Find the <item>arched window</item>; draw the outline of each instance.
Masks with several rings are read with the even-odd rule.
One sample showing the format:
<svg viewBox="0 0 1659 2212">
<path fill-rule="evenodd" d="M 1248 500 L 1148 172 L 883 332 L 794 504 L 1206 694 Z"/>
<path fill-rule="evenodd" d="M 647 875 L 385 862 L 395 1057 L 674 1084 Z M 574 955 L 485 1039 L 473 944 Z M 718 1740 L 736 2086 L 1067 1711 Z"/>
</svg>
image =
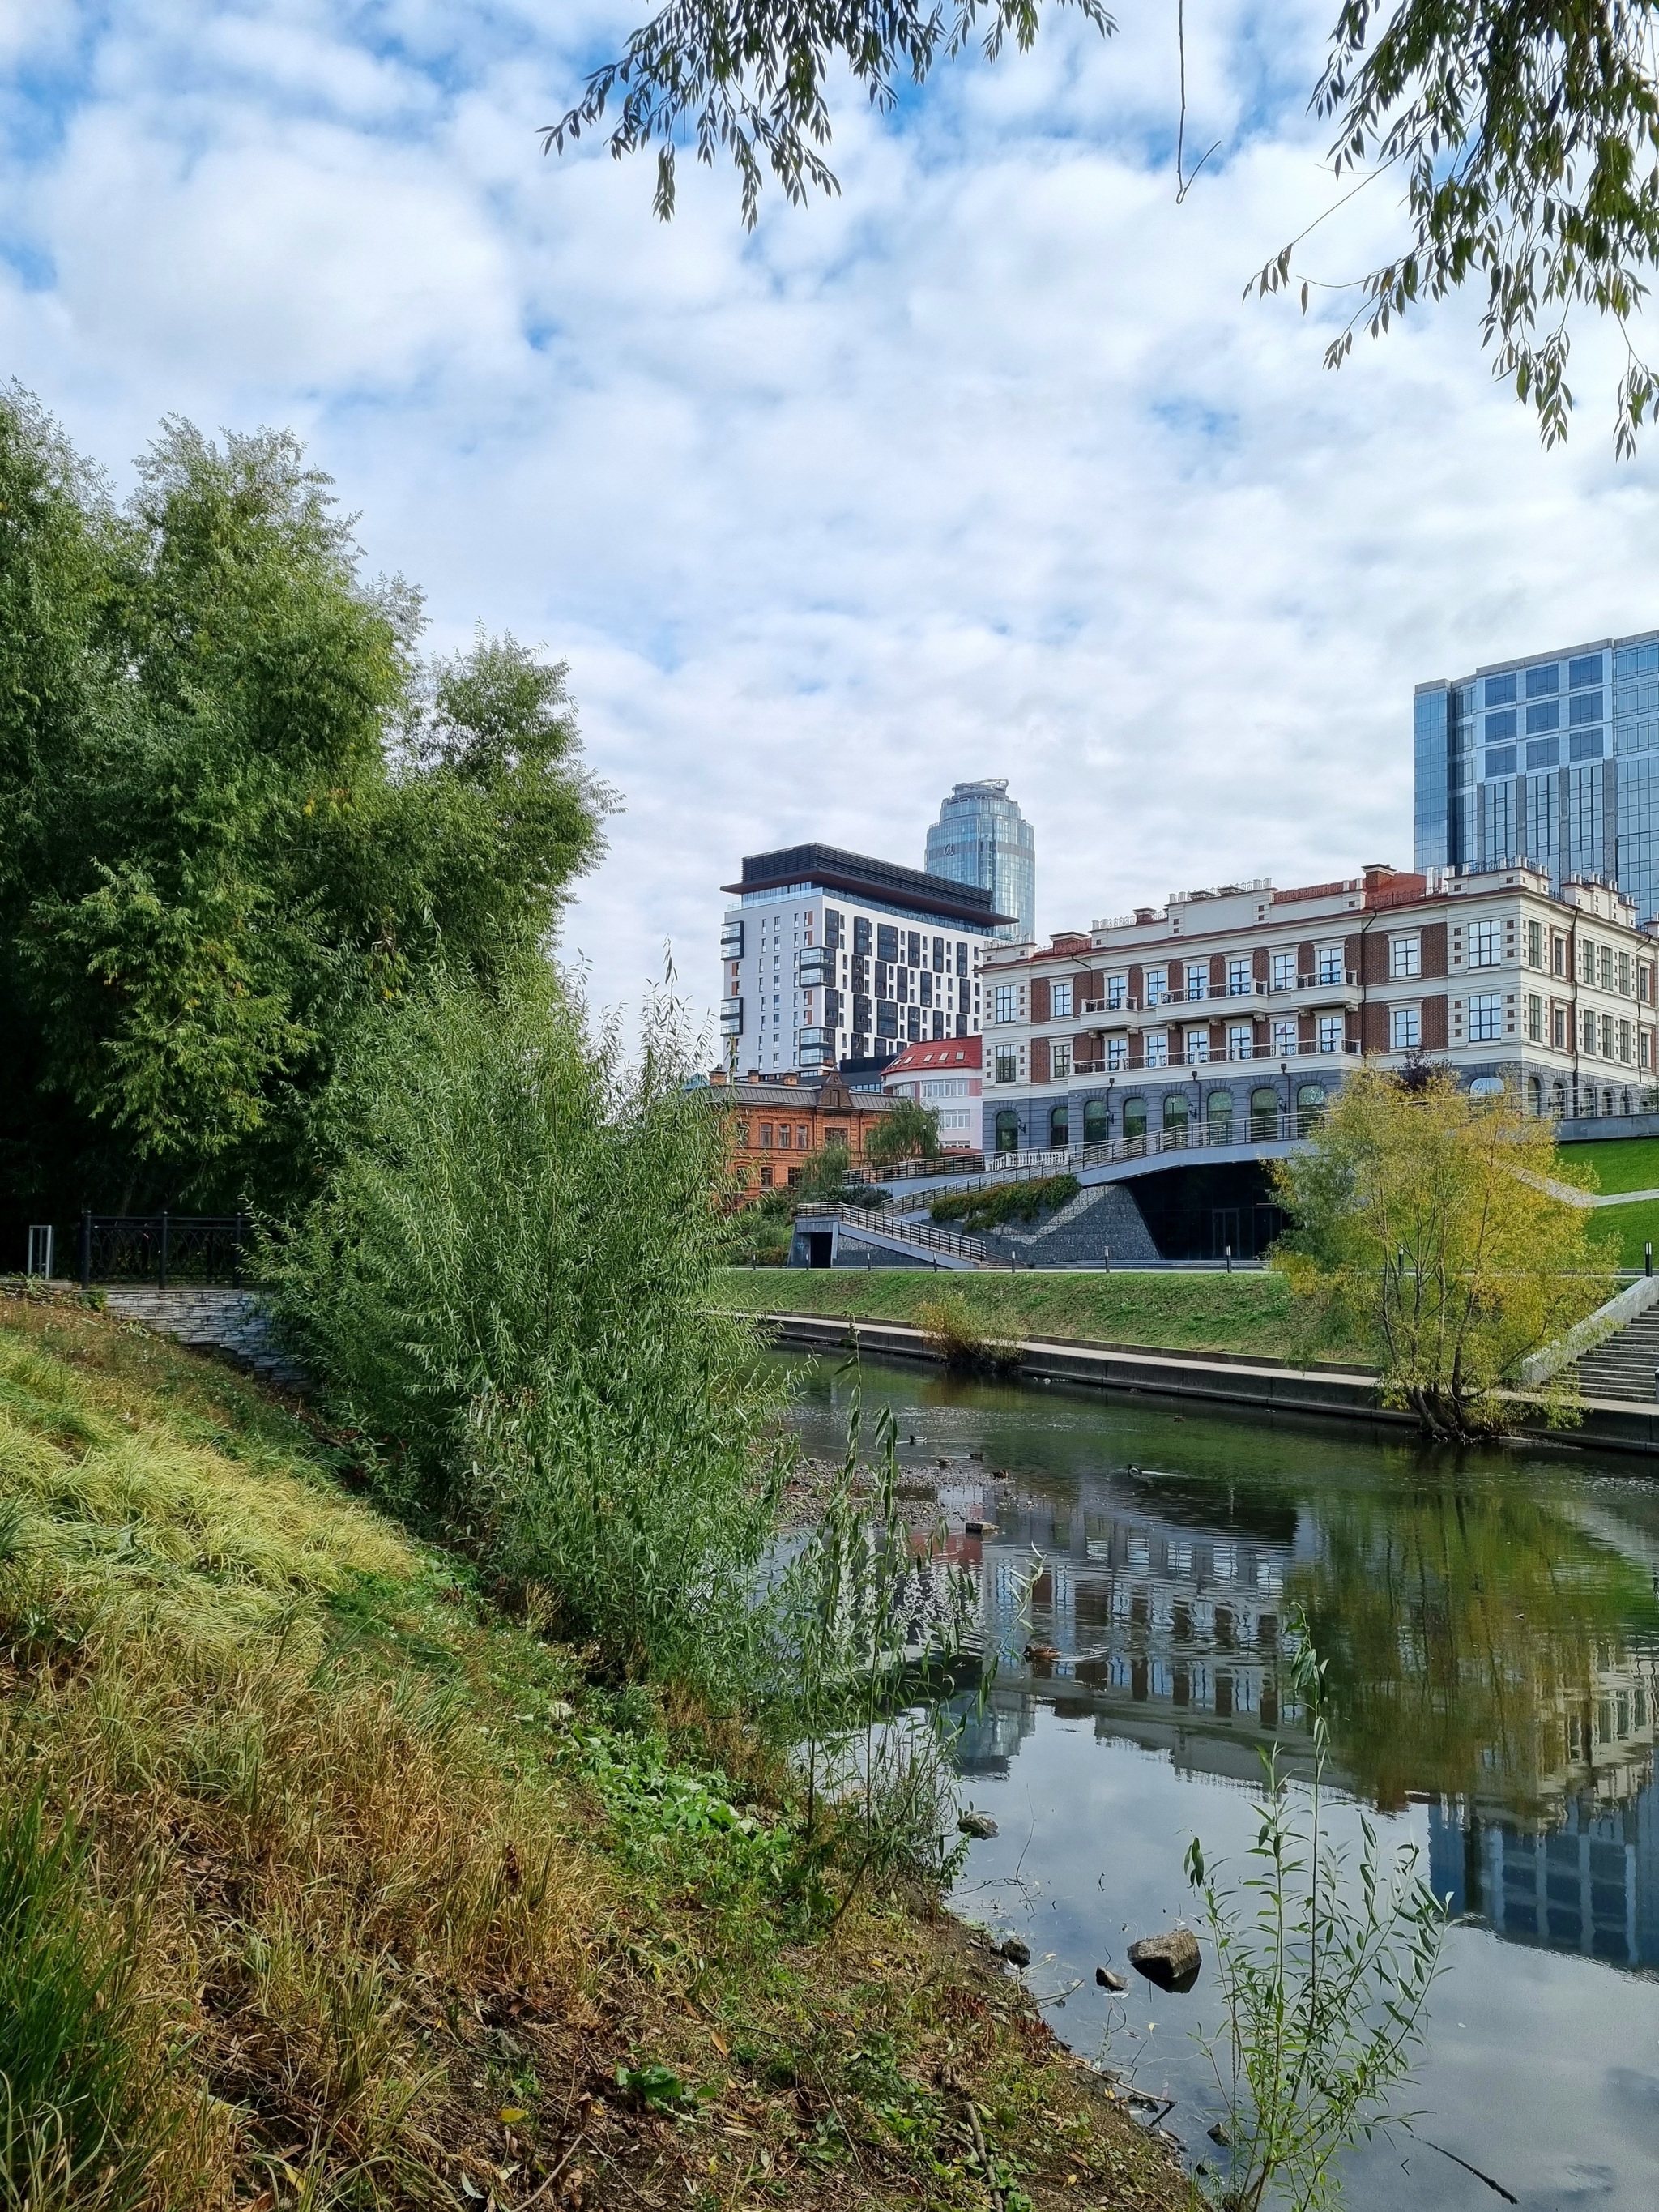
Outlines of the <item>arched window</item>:
<svg viewBox="0 0 1659 2212">
<path fill-rule="evenodd" d="M 1543 1111 L 1543 1085 L 1540 1079 L 1534 1075 L 1528 1075 L 1527 1082 L 1528 1113 L 1535 1117 L 1541 1117 Z"/>
<path fill-rule="evenodd" d="M 1503 1079 L 1494 1076 L 1475 1078 L 1468 1085 L 1470 1097 L 1485 1099 L 1500 1098 L 1504 1095 L 1505 1086 Z"/>
<path fill-rule="evenodd" d="M 1086 1101 L 1084 1110 L 1084 1141 L 1086 1146 L 1106 1142 L 1109 1132 L 1109 1115 L 1107 1101 L 1097 1097 Z"/>
<path fill-rule="evenodd" d="M 1069 1142 L 1069 1108 L 1065 1102 L 1052 1106 L 1049 1115 L 1048 1140 L 1050 1150 L 1063 1150 L 1067 1148 Z"/>
<path fill-rule="evenodd" d="M 1297 1091 L 1297 1131 L 1298 1135 L 1306 1136 L 1317 1127 L 1323 1117 L 1328 1102 L 1325 1086 L 1316 1083 L 1309 1083 L 1299 1085 Z"/>
<path fill-rule="evenodd" d="M 1208 1096 L 1206 1109 L 1208 1139 L 1212 1145 L 1226 1145 L 1232 1141 L 1234 1102 L 1232 1095 L 1229 1091 L 1213 1091 Z"/>
<path fill-rule="evenodd" d="M 1012 1152 L 1020 1150 L 1020 1133 L 1018 1113 L 1013 1109 L 1006 1108 L 998 1111 L 995 1121 L 995 1136 L 996 1148 L 999 1152 Z"/>
<path fill-rule="evenodd" d="M 1620 1112 L 1627 1116 L 1631 1110 L 1630 1095 L 1627 1090 L 1620 1092 Z"/>
<path fill-rule="evenodd" d="M 1272 1140 L 1279 1134 L 1279 1117 L 1281 1101 L 1278 1091 L 1271 1086 L 1260 1086 L 1252 1090 L 1250 1099 L 1250 1137 L 1253 1141 Z"/>
<path fill-rule="evenodd" d="M 1184 1092 L 1170 1091 L 1164 1095 L 1162 1115 L 1164 1147 L 1179 1148 L 1188 1144 L 1189 1113 L 1188 1099 Z"/>
<path fill-rule="evenodd" d="M 1556 1118 L 1565 1118 L 1568 1112 L 1568 1097 L 1566 1084 L 1558 1080 L 1553 1085 L 1552 1110 Z"/>
<path fill-rule="evenodd" d="M 1611 1091 L 1606 1091 L 1603 1095 L 1603 1114 L 1607 1116 L 1611 1116 L 1615 1113 L 1614 1097 Z"/>
<path fill-rule="evenodd" d="M 1144 1150 L 1147 1127 L 1147 1112 L 1146 1100 L 1137 1097 L 1126 1098 L 1123 1109 L 1123 1135 L 1132 1150 Z"/>
</svg>

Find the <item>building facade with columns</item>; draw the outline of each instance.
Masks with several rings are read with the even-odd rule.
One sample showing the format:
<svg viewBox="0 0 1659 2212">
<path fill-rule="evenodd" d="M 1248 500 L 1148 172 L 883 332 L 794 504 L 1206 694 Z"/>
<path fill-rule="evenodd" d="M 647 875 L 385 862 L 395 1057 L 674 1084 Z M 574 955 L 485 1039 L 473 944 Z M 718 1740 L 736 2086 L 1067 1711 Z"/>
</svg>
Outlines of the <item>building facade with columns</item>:
<svg viewBox="0 0 1659 2212">
<path fill-rule="evenodd" d="M 1283 890 L 1263 879 L 1188 893 L 1032 947 L 988 951 L 983 969 L 983 1142 L 988 1152 L 1064 1150 L 1116 1139 L 1206 1147 L 1305 1134 L 1348 1074 L 1367 1061 L 1397 1067 L 1422 1056 L 1446 1063 L 1468 1089 L 1495 1093 L 1513 1083 L 1529 1111 L 1562 1116 L 1638 1111 L 1656 1086 L 1656 941 L 1624 895 L 1597 880 L 1569 880 L 1553 893 L 1548 874 L 1524 864 L 1481 872 L 1407 872 L 1376 865 L 1357 878 Z"/>
</svg>

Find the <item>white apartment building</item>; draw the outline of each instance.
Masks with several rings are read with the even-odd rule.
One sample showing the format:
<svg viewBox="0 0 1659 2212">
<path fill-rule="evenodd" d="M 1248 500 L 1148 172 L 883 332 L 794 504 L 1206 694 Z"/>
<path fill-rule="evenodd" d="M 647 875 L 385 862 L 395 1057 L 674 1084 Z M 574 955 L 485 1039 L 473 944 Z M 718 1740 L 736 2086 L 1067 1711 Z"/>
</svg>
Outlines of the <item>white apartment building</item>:
<svg viewBox="0 0 1659 2212">
<path fill-rule="evenodd" d="M 979 964 L 1001 921 L 988 890 L 814 843 L 745 859 L 722 924 L 720 1022 L 723 1055 L 729 1069 L 765 1076 L 891 1059 L 908 1044 L 978 1036 L 981 1026 Z"/>
<path fill-rule="evenodd" d="M 1264 880 L 1190 893 L 1033 947 L 993 951 L 985 962 L 984 1148 L 1036 1152 L 1139 1136 L 1167 1146 L 1217 1146 L 1306 1131 L 1351 1070 L 1367 1060 L 1396 1066 L 1420 1055 L 1444 1062 L 1477 1094 L 1516 1085 L 1529 1111 L 1562 1116 L 1634 1111 L 1656 1084 L 1656 943 L 1624 895 L 1595 880 L 1571 881 L 1553 896 L 1547 873 L 1522 865 L 1478 872 L 1410 874 L 1377 865 L 1353 878 L 1283 890 Z"/>
<path fill-rule="evenodd" d="M 982 1139 L 981 1036 L 909 1043 L 882 1072 L 882 1088 L 888 1096 L 908 1097 L 933 1111 L 938 1117 L 941 1151 L 979 1151 Z"/>
</svg>

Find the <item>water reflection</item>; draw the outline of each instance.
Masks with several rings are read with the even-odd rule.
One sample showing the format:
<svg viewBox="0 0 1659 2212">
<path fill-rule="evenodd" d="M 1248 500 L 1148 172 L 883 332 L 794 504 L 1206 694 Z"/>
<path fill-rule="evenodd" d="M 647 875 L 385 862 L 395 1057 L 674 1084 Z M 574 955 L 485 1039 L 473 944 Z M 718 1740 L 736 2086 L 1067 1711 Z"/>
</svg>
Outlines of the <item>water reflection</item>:
<svg viewBox="0 0 1659 2212">
<path fill-rule="evenodd" d="M 1254 1789 L 1261 1748 L 1276 1739 L 1290 1771 L 1304 1762 L 1307 1735 L 1283 1668 L 1280 1641 L 1288 1608 L 1304 1608 L 1328 1662 L 1334 1762 L 1349 1789 L 1384 1812 L 1426 1809 L 1431 1879 L 1458 1914 L 1510 1941 L 1571 1952 L 1620 1966 L 1659 1968 L 1659 1493 L 1652 1484 L 1555 1459 L 1498 1452 L 1429 1463 L 1411 1449 L 1233 1416 L 1182 1421 L 1134 1403 L 946 1385 L 866 1370 L 865 1391 L 907 1407 L 905 1455 L 944 1471 L 953 1557 L 975 1577 L 981 1633 L 1002 1656 L 987 1710 L 976 1716 L 964 1699 L 963 1766 L 971 1776 L 1006 1777 L 1045 1711 L 1168 1758 L 1176 1771 Z M 801 1419 L 813 1448 L 832 1447 L 847 1391 L 823 1368 L 813 1372 Z M 1021 1660 L 1027 1643 L 1055 1656 Z"/>
</svg>

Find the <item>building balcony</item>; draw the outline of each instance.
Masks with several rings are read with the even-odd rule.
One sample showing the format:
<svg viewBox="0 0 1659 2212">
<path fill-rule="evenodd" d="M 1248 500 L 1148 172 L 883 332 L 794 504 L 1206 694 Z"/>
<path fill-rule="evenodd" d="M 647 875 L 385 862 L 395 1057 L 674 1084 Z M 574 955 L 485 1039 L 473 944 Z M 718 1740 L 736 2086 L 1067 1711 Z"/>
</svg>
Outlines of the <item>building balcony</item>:
<svg viewBox="0 0 1659 2212">
<path fill-rule="evenodd" d="M 1312 975 L 1298 975 L 1293 984 L 1277 985 L 1253 982 L 1247 990 L 1224 989 L 1197 994 L 1170 991 L 1153 998 L 1127 996 L 1121 1001 L 1091 1000 L 1079 1002 L 1074 1017 L 1103 1025 L 1105 1018 L 1164 1014 L 1167 1010 L 1200 1006 L 1217 1010 L 1209 1018 L 1221 1020 L 1238 1017 L 1253 1004 L 1272 1000 L 1284 1001 L 1293 997 L 1329 1003 L 1339 998 L 1343 1004 L 1358 1003 L 1361 981 L 1356 971 L 1345 971 L 1340 975 L 1322 979 Z"/>
<path fill-rule="evenodd" d="M 1174 1056 L 1165 1060 L 1152 1060 L 1133 1051 L 1121 1059 L 1073 1060 L 1069 1075 L 1050 1075 L 1048 1084 L 1060 1085 L 1104 1076 L 1160 1075 L 1187 1080 L 1199 1069 L 1224 1070 L 1229 1066 L 1269 1061 L 1305 1061 L 1360 1056 L 1363 1049 L 1358 1040 L 1345 1038 L 1334 1043 L 1300 1042 L 1290 1047 L 1270 1044 L 1200 1057 Z M 988 1090 L 1041 1087 L 1033 1079 L 1023 1078 L 1000 1084 L 994 1077 L 986 1079 Z"/>
</svg>

